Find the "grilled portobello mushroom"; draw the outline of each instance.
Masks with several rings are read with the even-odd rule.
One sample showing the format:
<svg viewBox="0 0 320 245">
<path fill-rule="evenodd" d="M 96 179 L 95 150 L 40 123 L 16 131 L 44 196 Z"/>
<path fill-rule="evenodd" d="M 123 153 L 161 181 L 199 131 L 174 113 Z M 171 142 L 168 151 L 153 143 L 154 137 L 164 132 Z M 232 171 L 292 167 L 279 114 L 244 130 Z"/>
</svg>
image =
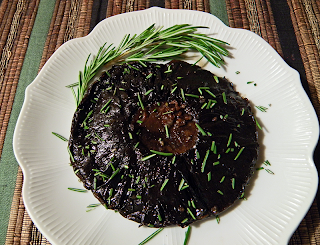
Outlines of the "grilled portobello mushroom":
<svg viewBox="0 0 320 245">
<path fill-rule="evenodd" d="M 153 227 L 162 227 L 173 225 L 184 227 L 198 220 L 221 213 L 241 197 L 253 173 L 258 154 L 258 138 L 256 124 L 248 100 L 242 97 L 234 89 L 230 82 L 196 66 L 182 61 L 172 61 L 166 64 L 157 64 L 151 63 L 141 64 L 137 62 L 114 66 L 93 83 L 75 112 L 68 145 L 72 156 L 71 163 L 76 174 L 83 183 L 106 208 L 116 210 L 123 216 L 140 224 Z"/>
</svg>

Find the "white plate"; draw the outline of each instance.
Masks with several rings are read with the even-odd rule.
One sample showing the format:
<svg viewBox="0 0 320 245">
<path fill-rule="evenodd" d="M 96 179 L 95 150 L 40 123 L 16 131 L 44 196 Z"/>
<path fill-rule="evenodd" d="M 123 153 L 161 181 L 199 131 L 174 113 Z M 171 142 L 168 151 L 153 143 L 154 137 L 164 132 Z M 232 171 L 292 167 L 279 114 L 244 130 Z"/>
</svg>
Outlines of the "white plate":
<svg viewBox="0 0 320 245">
<path fill-rule="evenodd" d="M 86 37 L 72 40 L 61 46 L 50 58 L 34 81 L 27 88 L 25 101 L 15 129 L 13 146 L 16 157 L 24 173 L 23 197 L 25 205 L 34 223 L 49 241 L 54 244 L 138 244 L 155 230 L 144 227 L 138 228 L 138 224 L 123 218 L 120 214 L 105 209 L 101 206 L 90 212 L 86 212 L 86 206 L 98 202 L 91 193 L 80 193 L 69 191 L 68 187 L 83 188 L 68 163 L 67 143 L 53 136 L 50 132 L 56 132 L 68 138 L 75 104 L 71 91 L 64 86 L 77 82 L 79 70 L 83 70 L 85 61 L 89 53 L 95 54 L 100 46 L 105 42 L 118 44 L 125 33 L 139 33 L 153 23 L 167 27 L 179 23 L 208 26 L 203 32 L 230 43 L 232 57 L 226 58 L 227 65 L 225 69 L 203 64 L 205 69 L 210 70 L 220 76 L 225 76 L 235 84 L 237 90 L 254 104 L 268 107 L 267 112 L 255 111 L 263 128 L 260 134 L 261 150 L 260 163 L 268 159 L 272 166 L 266 167 L 275 172 L 274 176 L 263 170 L 258 171 L 247 194 L 247 201 L 238 201 L 236 205 L 221 216 L 220 225 L 214 218 L 201 221 L 193 225 L 189 244 L 286 244 L 308 210 L 315 196 L 318 183 L 318 178 L 312 155 L 319 133 L 318 121 L 313 108 L 301 85 L 299 75 L 295 70 L 291 69 L 265 41 L 251 32 L 227 27 L 218 19 L 210 14 L 196 11 L 153 8 L 146 10 L 118 15 L 104 20 Z M 171 227 L 165 229 L 147 244 L 182 244 L 186 229 Z M 253 80 L 257 85 L 246 83 Z"/>
</svg>

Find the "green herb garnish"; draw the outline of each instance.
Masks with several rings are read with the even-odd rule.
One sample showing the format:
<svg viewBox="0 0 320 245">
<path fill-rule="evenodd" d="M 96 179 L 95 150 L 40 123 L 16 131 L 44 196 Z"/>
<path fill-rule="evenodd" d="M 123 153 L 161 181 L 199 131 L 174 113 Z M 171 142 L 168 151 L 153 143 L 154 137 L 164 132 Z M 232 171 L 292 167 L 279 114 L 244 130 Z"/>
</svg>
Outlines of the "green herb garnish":
<svg viewBox="0 0 320 245">
<path fill-rule="evenodd" d="M 161 152 L 153 150 L 151 150 L 149 151 L 158 155 L 167 156 L 172 156 L 173 154 L 174 153 L 169 153 Z"/>
<path fill-rule="evenodd" d="M 190 225 L 189 227 L 188 225 L 187 231 L 185 233 L 185 237 L 183 245 L 187 245 L 189 240 L 191 229 Z"/>
<path fill-rule="evenodd" d="M 262 112 L 267 112 L 268 108 L 264 106 L 255 106 L 256 108 Z"/>
<path fill-rule="evenodd" d="M 141 242 L 137 245 L 143 245 L 145 244 L 158 234 L 165 228 L 159 228 L 154 232 Z"/>
<path fill-rule="evenodd" d="M 200 26 L 193 26 L 189 24 L 177 24 L 165 29 L 162 27 L 157 27 L 153 24 L 138 35 L 134 35 L 126 34 L 120 43 L 117 47 L 112 44 L 108 46 L 104 44 L 90 61 L 91 53 L 87 58 L 83 72 L 79 72 L 79 79 L 77 92 L 74 91 L 73 86 L 70 86 L 76 101 L 76 105 L 78 106 L 84 95 L 92 79 L 101 68 L 105 66 L 109 67 L 116 63 L 124 63 L 136 61 L 145 66 L 144 62 L 149 62 L 171 60 L 179 57 L 183 54 L 189 51 L 198 51 L 212 64 L 218 67 L 224 64 L 223 56 L 227 56 L 229 52 L 224 46 L 229 44 L 225 42 L 197 32 L 198 29 L 208 27 Z M 170 72 L 171 68 L 169 66 L 166 72 Z"/>
<path fill-rule="evenodd" d="M 88 191 L 85 189 L 76 188 L 68 187 L 69 188 L 67 189 L 72 191 L 84 193 Z"/>
<path fill-rule="evenodd" d="M 51 133 L 60 139 L 64 141 L 68 141 L 69 140 L 59 134 L 54 132 Z"/>
<path fill-rule="evenodd" d="M 199 124 L 195 123 L 196 126 L 203 136 L 206 136 L 207 135 L 205 131 L 201 128 Z"/>
<path fill-rule="evenodd" d="M 160 189 L 161 192 L 165 187 L 169 180 L 170 179 L 165 179 Z"/>
</svg>

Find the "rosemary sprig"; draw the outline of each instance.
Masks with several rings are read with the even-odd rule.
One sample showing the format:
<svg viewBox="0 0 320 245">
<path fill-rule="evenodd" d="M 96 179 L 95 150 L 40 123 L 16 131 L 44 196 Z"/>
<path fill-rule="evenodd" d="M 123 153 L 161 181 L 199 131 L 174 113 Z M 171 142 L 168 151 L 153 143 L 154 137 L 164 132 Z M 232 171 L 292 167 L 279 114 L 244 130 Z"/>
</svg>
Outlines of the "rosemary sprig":
<svg viewBox="0 0 320 245">
<path fill-rule="evenodd" d="M 91 53 L 86 59 L 84 70 L 79 72 L 79 79 L 77 92 L 74 91 L 74 85 L 70 86 L 78 106 L 84 95 L 92 79 L 102 67 L 107 66 L 109 67 L 114 64 L 118 64 L 136 61 L 141 63 L 142 65 L 146 62 L 150 62 L 170 60 L 180 57 L 188 51 L 197 51 L 211 63 L 218 67 L 224 64 L 223 56 L 227 56 L 230 52 L 223 46 L 230 45 L 225 42 L 197 32 L 198 29 L 208 27 L 200 26 L 193 26 L 189 24 L 177 24 L 165 29 L 162 27 L 157 27 L 153 24 L 138 35 L 134 35 L 126 34 L 118 46 L 111 44 L 107 46 L 107 43 L 100 47 L 96 55 L 91 58 Z"/>
</svg>

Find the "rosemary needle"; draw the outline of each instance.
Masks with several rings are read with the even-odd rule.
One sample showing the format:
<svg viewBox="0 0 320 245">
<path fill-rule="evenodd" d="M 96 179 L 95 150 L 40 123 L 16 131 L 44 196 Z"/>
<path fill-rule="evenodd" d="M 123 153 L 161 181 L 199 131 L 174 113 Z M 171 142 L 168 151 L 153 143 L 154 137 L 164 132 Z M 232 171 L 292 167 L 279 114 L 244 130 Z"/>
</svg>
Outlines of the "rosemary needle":
<svg viewBox="0 0 320 245">
<path fill-rule="evenodd" d="M 51 133 L 60 139 L 64 141 L 68 141 L 69 140 L 59 134 L 54 132 Z"/>
<path fill-rule="evenodd" d="M 159 228 L 154 232 L 141 242 L 137 245 L 143 245 L 145 244 L 159 233 L 165 228 Z"/>
<path fill-rule="evenodd" d="M 72 191 L 84 193 L 88 191 L 84 189 L 77 188 L 67 187 L 69 188 L 67 189 Z"/>
</svg>

